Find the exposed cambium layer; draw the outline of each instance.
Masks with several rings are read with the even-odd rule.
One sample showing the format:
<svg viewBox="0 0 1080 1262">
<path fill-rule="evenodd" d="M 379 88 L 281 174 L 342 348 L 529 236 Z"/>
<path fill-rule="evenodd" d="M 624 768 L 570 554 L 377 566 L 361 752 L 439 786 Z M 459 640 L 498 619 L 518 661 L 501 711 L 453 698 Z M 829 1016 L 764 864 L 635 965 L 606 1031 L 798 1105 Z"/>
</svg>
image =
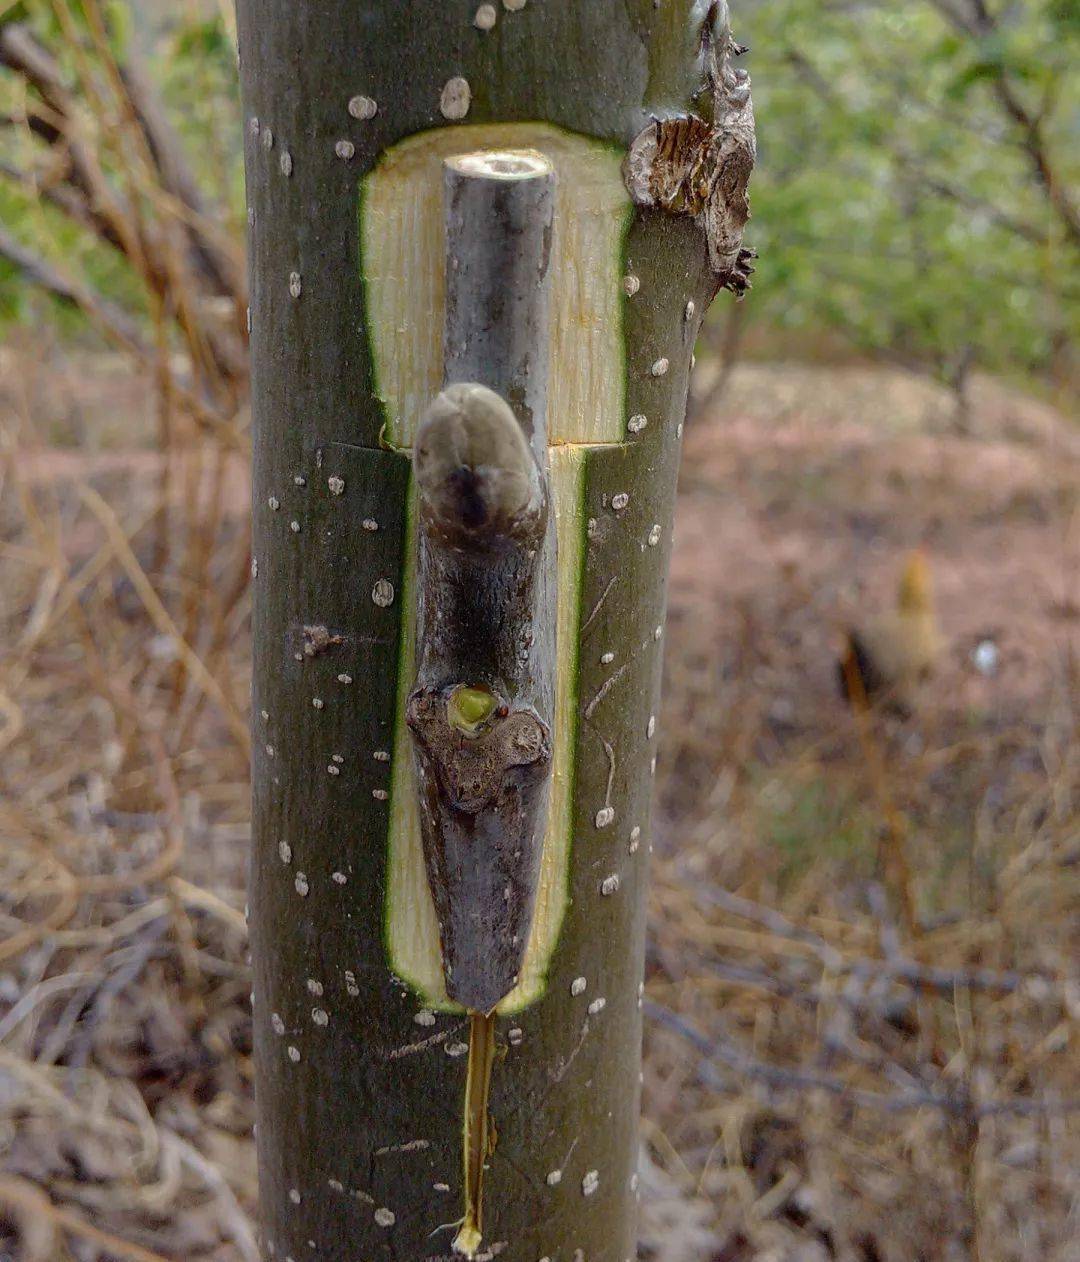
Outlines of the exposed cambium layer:
<svg viewBox="0 0 1080 1262">
<path fill-rule="evenodd" d="M 443 384 L 444 237 L 440 163 L 449 155 L 480 149 L 537 149 L 555 165 L 557 181 L 553 251 L 547 433 L 551 444 L 621 442 L 625 436 L 620 267 L 623 237 L 632 209 L 620 172 L 620 152 L 545 124 L 524 123 L 446 128 L 413 136 L 387 152 L 363 183 L 360 225 L 363 275 L 379 392 L 387 413 L 386 441 L 409 448 L 419 417 Z"/>
<path fill-rule="evenodd" d="M 481 149 L 536 149 L 553 163 L 557 177 L 551 280 L 551 329 L 547 408 L 551 488 L 556 516 L 559 575 L 553 781 L 534 918 L 520 983 L 498 1007 L 505 1013 L 522 1008 L 543 993 L 545 973 L 566 908 L 576 700 L 578 607 L 584 526 L 582 507 L 584 445 L 621 441 L 625 438 L 624 373 L 621 321 L 621 244 L 632 208 L 620 174 L 620 154 L 602 145 L 539 123 L 449 128 L 412 137 L 386 153 L 363 184 L 361 206 L 362 266 L 379 395 L 386 405 L 386 442 L 410 448 L 418 419 L 444 384 L 443 345 L 446 264 L 441 163 L 449 155 Z M 394 971 L 435 1008 L 454 1008 L 445 991 L 437 923 L 422 852 L 413 751 L 403 723 L 395 738 L 386 917 L 387 948 Z M 403 596 L 407 617 L 399 669 L 399 714 L 415 673 L 414 536 L 407 544 L 408 565 Z"/>
<path fill-rule="evenodd" d="M 550 485 L 556 520 L 560 580 L 557 598 L 557 642 L 561 648 L 556 668 L 552 784 L 540 877 L 530 939 L 519 984 L 498 1007 L 502 1013 L 517 1011 L 543 994 L 546 967 L 556 943 L 566 906 L 574 755 L 580 577 L 584 530 L 582 508 L 584 450 L 578 445 L 563 445 L 550 452 Z M 386 941 L 392 969 L 433 1007 L 443 1009 L 457 1007 L 446 997 L 437 921 L 429 889 L 422 848 L 413 749 L 404 722 L 395 733 L 386 910 Z M 399 669 L 399 715 L 415 674 L 415 503 L 410 514 L 409 562 L 404 583 L 407 613 Z"/>
</svg>

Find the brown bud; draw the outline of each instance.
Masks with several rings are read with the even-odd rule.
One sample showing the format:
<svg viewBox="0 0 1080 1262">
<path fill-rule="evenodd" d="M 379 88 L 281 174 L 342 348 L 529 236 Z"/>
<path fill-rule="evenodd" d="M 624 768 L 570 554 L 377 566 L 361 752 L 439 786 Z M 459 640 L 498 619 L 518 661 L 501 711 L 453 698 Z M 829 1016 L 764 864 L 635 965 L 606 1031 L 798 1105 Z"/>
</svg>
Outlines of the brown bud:
<svg viewBox="0 0 1080 1262">
<path fill-rule="evenodd" d="M 480 384 L 464 383 L 449 386 L 430 404 L 417 430 L 414 453 L 415 471 L 426 515 L 443 531 L 452 535 L 519 536 L 523 527 L 532 525 L 544 508 L 537 465 L 524 433 L 509 405 L 497 393 Z"/>
</svg>

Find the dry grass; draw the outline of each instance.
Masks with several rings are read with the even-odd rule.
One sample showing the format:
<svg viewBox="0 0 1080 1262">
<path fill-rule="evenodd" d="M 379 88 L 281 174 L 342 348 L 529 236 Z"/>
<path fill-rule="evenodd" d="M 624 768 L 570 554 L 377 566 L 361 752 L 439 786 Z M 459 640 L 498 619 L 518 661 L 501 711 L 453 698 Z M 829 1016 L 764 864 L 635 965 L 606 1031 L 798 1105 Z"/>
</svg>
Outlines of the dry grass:
<svg viewBox="0 0 1080 1262">
<path fill-rule="evenodd" d="M 1077 440 L 1057 415 L 987 388 L 978 437 L 952 437 L 943 396 L 898 374 L 748 368 L 736 374 L 723 416 L 691 429 L 673 577 L 663 749 L 655 826 L 647 1039 L 643 1252 L 660 1262 L 1075 1259 L 1080 1142 L 1077 1122 L 1078 772 L 1075 582 Z M 245 473 L 231 445 L 188 442 L 163 458 L 153 447 L 153 384 L 117 371 L 116 360 L 57 351 L 40 361 L 14 349 L 4 356 L 0 514 L 0 829 L 3 835 L 0 964 L 0 1256 L 24 1259 L 255 1259 L 250 1045 L 242 886 L 249 817 L 244 722 L 249 654 Z M 907 721 L 879 717 L 861 731 L 833 696 L 831 637 L 842 611 L 886 599 L 898 555 L 919 540 L 931 546 L 951 653 L 933 694 Z M 985 679 L 969 664 L 972 636 L 996 639 L 1001 670 Z M 886 399 L 889 424 L 866 412 L 866 399 Z"/>
<path fill-rule="evenodd" d="M 657 1242 L 656 1256 L 748 1262 L 769 1259 L 1058 1259 L 1077 1257 L 1080 1100 L 1077 1048 L 1080 862 L 1076 564 L 1080 556 L 1080 440 L 1054 413 L 981 382 L 977 437 L 955 436 L 947 394 L 899 373 L 772 366 L 737 373 L 725 414 L 688 434 L 668 635 L 664 770 L 657 813 L 646 1106 L 654 1160 L 707 1210 L 713 1241 L 705 1252 Z M 920 543 L 930 554 L 949 651 L 916 711 L 904 721 L 881 715 L 862 728 L 836 698 L 834 640 L 840 620 L 886 602 L 905 550 Z M 975 669 L 970 651 L 984 639 L 996 644 L 999 666 L 991 678 Z"/>
</svg>

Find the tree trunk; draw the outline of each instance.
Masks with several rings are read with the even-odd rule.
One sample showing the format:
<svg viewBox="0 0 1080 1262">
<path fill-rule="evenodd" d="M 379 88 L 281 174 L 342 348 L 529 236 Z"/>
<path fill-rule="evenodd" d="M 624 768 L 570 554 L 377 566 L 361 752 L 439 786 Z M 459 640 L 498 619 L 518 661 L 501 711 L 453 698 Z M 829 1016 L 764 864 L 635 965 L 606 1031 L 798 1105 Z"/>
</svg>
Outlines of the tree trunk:
<svg viewBox="0 0 1080 1262">
<path fill-rule="evenodd" d="M 266 1254 L 277 1259 L 435 1259 L 460 1251 L 523 1262 L 621 1262 L 633 1256 L 648 820 L 675 478 L 694 337 L 717 288 L 745 289 L 749 262 L 740 244 L 753 146 L 751 105 L 722 5 L 626 0 L 422 4 L 240 0 L 238 8 L 249 204 L 254 427 L 255 755 L 251 912 L 260 1171 Z M 551 518 L 530 615 L 524 700 L 545 759 L 535 870 L 523 858 L 514 915 L 476 919 L 493 958 L 447 933 L 455 898 L 445 856 L 432 858 L 449 789 L 415 711 L 421 685 L 445 700 L 489 720 L 474 678 L 429 677 L 436 616 L 471 607 L 432 583 L 430 507 L 419 508 L 410 455 L 420 418 L 462 367 L 505 396 L 537 459 Z M 524 159 L 555 175 L 551 229 L 546 234 L 547 316 L 518 315 L 521 278 L 510 268 L 504 302 L 473 216 L 444 211 L 445 161 L 480 150 L 487 166 Z M 457 346 L 452 330 L 471 324 L 462 302 L 485 305 L 471 326 L 508 331 L 498 355 Z M 482 1229 L 465 1239 L 466 1186 L 486 1144 Z M 478 1094 L 465 1081 L 490 1070 L 490 1126 L 477 1141 Z M 479 643 L 502 618 L 501 604 L 474 600 Z M 468 1035 L 493 999 L 494 1054 Z M 475 836 L 497 848 L 509 834 L 481 812 Z M 534 367 L 514 368 L 522 336 L 539 338 Z M 451 635 L 477 672 L 466 627 Z M 451 950 L 473 975 L 448 977 Z M 513 695 L 495 716 L 517 718 Z"/>
</svg>

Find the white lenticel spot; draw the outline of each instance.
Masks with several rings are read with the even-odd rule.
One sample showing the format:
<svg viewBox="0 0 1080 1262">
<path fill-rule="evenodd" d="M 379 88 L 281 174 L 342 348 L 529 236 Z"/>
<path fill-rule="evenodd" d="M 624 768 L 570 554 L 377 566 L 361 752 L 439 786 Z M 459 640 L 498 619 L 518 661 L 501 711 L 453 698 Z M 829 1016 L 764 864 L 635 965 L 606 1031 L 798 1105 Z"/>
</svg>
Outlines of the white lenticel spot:
<svg viewBox="0 0 1080 1262">
<path fill-rule="evenodd" d="M 572 981 L 570 989 L 573 996 L 579 996 L 587 989 L 587 982 L 584 976 L 579 976 Z"/>
<path fill-rule="evenodd" d="M 361 121 L 368 121 L 378 113 L 378 103 L 371 97 L 361 94 L 357 94 L 350 98 L 347 105 L 348 113 L 354 118 Z"/>
<path fill-rule="evenodd" d="M 440 110 L 444 117 L 451 121 L 463 119 L 468 113 L 471 103 L 471 89 L 467 80 L 459 76 L 455 76 L 448 80 L 444 86 L 440 96 Z"/>
<path fill-rule="evenodd" d="M 328 489 L 332 495 L 339 496 L 344 492 L 345 487 L 345 483 L 343 479 L 336 475 L 331 475 L 327 481 Z"/>
<path fill-rule="evenodd" d="M 610 825 L 613 821 L 615 817 L 615 812 L 613 807 L 609 806 L 604 806 L 598 810 L 595 816 L 594 823 L 597 828 L 604 828 Z"/>
<path fill-rule="evenodd" d="M 340 139 L 335 144 L 335 153 L 338 158 L 344 161 L 349 161 L 355 156 L 355 146 L 349 139 Z"/>
<path fill-rule="evenodd" d="M 654 361 L 650 369 L 650 374 L 655 377 L 659 377 L 664 375 L 668 372 L 669 366 L 669 359 L 662 357 Z"/>
<path fill-rule="evenodd" d="M 582 1180 L 582 1192 L 585 1197 L 590 1196 L 595 1193 L 599 1186 L 599 1173 L 595 1170 L 586 1171 L 586 1173 Z"/>
</svg>

